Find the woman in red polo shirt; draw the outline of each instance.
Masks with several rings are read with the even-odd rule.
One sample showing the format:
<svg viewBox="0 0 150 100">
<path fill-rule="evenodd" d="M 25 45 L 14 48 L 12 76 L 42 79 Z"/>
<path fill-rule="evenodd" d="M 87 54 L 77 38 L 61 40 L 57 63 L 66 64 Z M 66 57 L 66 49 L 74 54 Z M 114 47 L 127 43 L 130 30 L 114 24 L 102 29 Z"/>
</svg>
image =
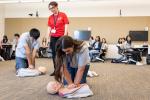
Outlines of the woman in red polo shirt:
<svg viewBox="0 0 150 100">
<path fill-rule="evenodd" d="M 55 46 L 56 42 L 60 37 L 68 34 L 68 26 L 69 22 L 67 17 L 65 13 L 59 11 L 58 8 L 58 3 L 54 1 L 52 1 L 51 3 L 50 1 L 48 8 L 49 6 L 49 9 L 53 14 L 49 16 L 48 23 L 48 33 L 50 37 L 50 44 L 51 42 L 50 46 L 52 50 L 52 56 L 54 68 L 55 71 L 55 54 L 56 56 L 55 50 Z M 52 76 L 54 75 L 54 71 L 51 75 Z"/>
</svg>

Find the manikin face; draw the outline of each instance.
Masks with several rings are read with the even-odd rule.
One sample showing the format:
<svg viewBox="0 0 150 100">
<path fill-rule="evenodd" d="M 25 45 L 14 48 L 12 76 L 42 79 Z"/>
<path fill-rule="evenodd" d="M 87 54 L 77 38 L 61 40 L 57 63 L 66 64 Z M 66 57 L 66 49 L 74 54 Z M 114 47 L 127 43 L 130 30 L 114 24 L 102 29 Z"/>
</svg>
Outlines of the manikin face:
<svg viewBox="0 0 150 100">
<path fill-rule="evenodd" d="M 72 54 L 73 52 L 73 47 L 69 47 L 71 48 L 62 49 L 62 51 L 66 53 L 68 56 L 68 54 Z"/>
<path fill-rule="evenodd" d="M 57 91 L 61 88 L 61 83 L 60 85 L 57 81 L 54 85 L 53 83 L 53 88 L 56 92 Z"/>
<path fill-rule="evenodd" d="M 52 81 L 48 83 L 47 88 L 47 92 L 51 94 L 54 94 L 58 92 L 62 85 L 61 83 L 54 81 Z"/>
</svg>

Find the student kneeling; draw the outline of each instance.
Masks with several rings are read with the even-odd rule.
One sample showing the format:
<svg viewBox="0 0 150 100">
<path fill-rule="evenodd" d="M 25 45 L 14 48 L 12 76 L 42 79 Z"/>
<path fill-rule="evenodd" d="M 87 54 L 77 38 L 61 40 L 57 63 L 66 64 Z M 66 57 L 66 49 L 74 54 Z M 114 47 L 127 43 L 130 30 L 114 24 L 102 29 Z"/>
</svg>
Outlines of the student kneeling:
<svg viewBox="0 0 150 100">
<path fill-rule="evenodd" d="M 17 71 L 22 68 L 35 69 L 35 59 L 36 53 L 39 47 L 39 42 L 37 40 L 40 36 L 40 31 L 37 29 L 34 28 L 30 30 L 30 32 L 23 33 L 20 37 L 16 50 L 16 73 L 17 75 Z"/>
<path fill-rule="evenodd" d="M 64 76 L 64 85 L 68 85 L 69 88 L 73 88 L 79 85 L 79 84 L 86 83 L 87 71 L 88 73 L 90 61 L 88 46 L 85 42 L 81 41 L 78 41 L 73 39 L 69 36 L 63 36 L 57 41 L 56 46 L 56 64 L 55 75 L 55 79 L 59 82 L 63 81 L 62 80 L 62 76 Z"/>
</svg>

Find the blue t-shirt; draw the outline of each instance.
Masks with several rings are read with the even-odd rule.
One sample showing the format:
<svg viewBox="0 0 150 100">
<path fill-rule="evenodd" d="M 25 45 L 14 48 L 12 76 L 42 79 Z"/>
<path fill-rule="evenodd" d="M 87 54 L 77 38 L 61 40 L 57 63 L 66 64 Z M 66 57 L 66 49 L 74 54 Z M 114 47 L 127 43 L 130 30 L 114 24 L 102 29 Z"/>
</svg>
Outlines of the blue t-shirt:
<svg viewBox="0 0 150 100">
<path fill-rule="evenodd" d="M 25 32 L 27 33 L 23 33 L 20 37 L 18 41 L 17 47 L 16 50 L 16 57 L 25 58 L 26 58 L 26 54 L 24 46 L 27 45 L 28 45 L 31 51 L 32 54 L 33 49 L 38 49 L 39 47 L 39 43 L 36 39 L 36 41 L 32 41 L 30 38 L 30 36 L 29 32 Z"/>
</svg>

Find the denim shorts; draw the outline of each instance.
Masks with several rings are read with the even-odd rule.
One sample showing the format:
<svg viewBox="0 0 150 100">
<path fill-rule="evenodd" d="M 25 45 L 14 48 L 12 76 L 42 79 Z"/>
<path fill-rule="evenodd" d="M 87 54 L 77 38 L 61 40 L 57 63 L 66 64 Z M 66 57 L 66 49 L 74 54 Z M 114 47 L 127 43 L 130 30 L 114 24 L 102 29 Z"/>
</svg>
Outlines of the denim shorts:
<svg viewBox="0 0 150 100">
<path fill-rule="evenodd" d="M 69 73 L 71 76 L 72 81 L 74 82 L 74 81 L 78 68 L 73 68 L 69 66 L 67 66 L 67 69 Z M 86 77 L 87 79 L 87 75 L 90 65 L 89 64 L 85 66 L 85 71 L 84 69 L 83 75 L 81 79 L 80 84 L 86 83 L 87 82 Z M 68 84 L 66 80 L 64 78 L 63 80 L 63 84 L 66 85 Z"/>
<path fill-rule="evenodd" d="M 28 68 L 28 63 L 27 59 L 24 58 L 16 57 L 15 61 L 16 59 L 16 71 L 21 68 Z"/>
</svg>

